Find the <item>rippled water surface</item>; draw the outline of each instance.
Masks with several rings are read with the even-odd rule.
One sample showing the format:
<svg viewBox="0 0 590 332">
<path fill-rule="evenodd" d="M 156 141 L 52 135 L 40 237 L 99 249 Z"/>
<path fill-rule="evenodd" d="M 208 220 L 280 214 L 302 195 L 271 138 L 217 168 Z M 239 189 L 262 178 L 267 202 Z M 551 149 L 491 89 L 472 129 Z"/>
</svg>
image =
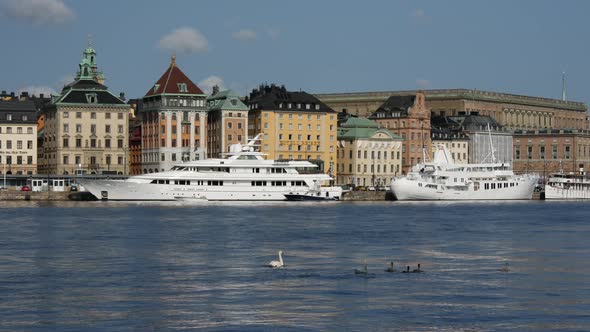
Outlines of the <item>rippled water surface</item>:
<svg viewBox="0 0 590 332">
<path fill-rule="evenodd" d="M 400 330 L 421 331 L 442 330 L 495 331 L 499 330 L 540 331 L 589 331 L 590 323 L 590 202 L 530 202 L 490 203 L 410 203 L 390 202 L 368 203 L 257 203 L 190 205 L 172 204 L 126 204 L 99 202 L 55 203 L 0 203 L 0 331 L 156 331 L 200 329 L 220 331 L 235 330 L 259 331 L 264 330 Z M 420 263 L 425 273 L 389 273 L 384 271 L 392 259 L 398 269 Z M 276 252 L 283 249 L 286 268 L 272 270 L 263 265 L 277 258 Z M 361 269 L 366 260 L 369 276 L 354 275 L 354 268 Z M 512 270 L 507 273 L 497 271 L 507 262 Z"/>
</svg>

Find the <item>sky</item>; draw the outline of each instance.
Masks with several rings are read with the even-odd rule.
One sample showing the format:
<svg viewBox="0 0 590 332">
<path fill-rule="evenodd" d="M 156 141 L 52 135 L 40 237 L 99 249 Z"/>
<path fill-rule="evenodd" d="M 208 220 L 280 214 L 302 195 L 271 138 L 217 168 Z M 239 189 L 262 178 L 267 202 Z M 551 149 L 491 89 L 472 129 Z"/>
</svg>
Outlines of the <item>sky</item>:
<svg viewBox="0 0 590 332">
<path fill-rule="evenodd" d="M 318 0 L 278 1 L 264 0 L 208 1 L 178 0 L 160 1 L 118 0 L 84 1 L 62 0 L 0 0 L 0 29 L 3 41 L 0 50 L 0 90 L 57 93 L 73 79 L 90 35 L 99 68 L 106 76 L 106 84 L 113 93 L 125 92 L 127 98 L 142 98 L 168 67 L 172 53 L 176 54 L 178 65 L 192 81 L 207 92 L 216 84 L 244 95 L 260 84 L 284 84 L 288 90 L 324 93 L 464 88 L 561 99 L 562 72 L 566 73 L 566 99 L 589 103 L 590 62 L 589 23 L 590 1 L 576 0 L 417 1 L 405 0 L 378 1 Z"/>
</svg>

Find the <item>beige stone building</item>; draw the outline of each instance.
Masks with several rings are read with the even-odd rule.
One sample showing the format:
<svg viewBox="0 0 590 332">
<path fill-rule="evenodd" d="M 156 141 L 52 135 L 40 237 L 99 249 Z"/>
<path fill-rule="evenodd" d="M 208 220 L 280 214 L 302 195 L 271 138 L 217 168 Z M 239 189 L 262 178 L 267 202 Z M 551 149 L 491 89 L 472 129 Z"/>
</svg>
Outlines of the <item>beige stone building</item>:
<svg viewBox="0 0 590 332">
<path fill-rule="evenodd" d="M 364 118 L 351 117 L 338 128 L 338 175 L 335 183 L 342 185 L 388 187 L 394 177 L 401 174 L 402 166 L 402 138 L 390 131 L 380 127 L 378 123 Z"/>
<path fill-rule="evenodd" d="M 589 130 L 589 124 L 586 113 L 587 107 L 585 103 L 555 99 L 526 96 L 466 89 L 446 89 L 442 90 L 424 90 L 426 98 L 426 106 L 434 115 L 451 116 L 457 116 L 475 114 L 492 117 L 501 125 L 511 130 L 568 129 Z M 387 99 L 393 96 L 413 96 L 418 91 L 388 91 L 382 92 L 346 93 L 320 94 L 315 95 L 337 112 L 345 111 L 350 114 L 367 117 L 374 113 Z"/>
<path fill-rule="evenodd" d="M 29 175 L 37 173 L 37 120 L 36 107 L 33 101 L 29 100 L 0 100 L 0 174 Z"/>
<path fill-rule="evenodd" d="M 96 51 L 90 46 L 85 50 L 75 81 L 64 87 L 59 96 L 54 96 L 52 102 L 43 108 L 44 123 L 39 165 L 39 173 L 48 174 L 74 174 L 79 171 L 89 174 L 127 174 L 128 132 L 128 120 L 130 108 L 122 99 L 114 95 L 103 85 L 97 81 L 103 75 L 97 75 L 96 66 Z"/>
</svg>

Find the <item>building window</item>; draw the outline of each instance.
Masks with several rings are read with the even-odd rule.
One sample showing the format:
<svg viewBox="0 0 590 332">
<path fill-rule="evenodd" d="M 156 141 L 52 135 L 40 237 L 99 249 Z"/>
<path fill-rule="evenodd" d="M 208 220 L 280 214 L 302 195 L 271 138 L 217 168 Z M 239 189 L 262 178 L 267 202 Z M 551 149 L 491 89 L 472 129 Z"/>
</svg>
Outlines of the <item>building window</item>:
<svg viewBox="0 0 590 332">
<path fill-rule="evenodd" d="M 91 143 L 90 141 L 91 145 L 90 143 L 91 148 L 96 148 L 96 139 L 91 139 Z"/>
<path fill-rule="evenodd" d="M 106 140 L 105 138 L 105 148 L 111 148 L 111 140 L 107 138 Z"/>
<path fill-rule="evenodd" d="M 111 133 L 111 126 L 109 125 L 105 125 L 105 133 Z"/>
<path fill-rule="evenodd" d="M 123 125 L 118 125 L 118 132 L 119 134 L 123 134 Z"/>
<path fill-rule="evenodd" d="M 118 139 L 117 142 L 117 146 L 119 149 L 123 148 L 123 139 Z"/>
<path fill-rule="evenodd" d="M 111 119 L 111 114 L 112 113 L 109 112 L 105 113 L 105 119 Z"/>
<path fill-rule="evenodd" d="M 565 145 L 564 149 L 565 155 L 565 159 L 570 159 L 570 147 L 569 145 Z"/>
<path fill-rule="evenodd" d="M 80 119 L 81 117 L 82 119 L 82 112 L 76 112 L 76 118 Z"/>
<path fill-rule="evenodd" d="M 63 138 L 63 146 L 64 148 L 68 148 L 69 146 L 69 139 L 67 138 Z"/>
<path fill-rule="evenodd" d="M 96 112 L 91 112 L 91 119 L 96 119 Z"/>
<path fill-rule="evenodd" d="M 69 118 L 69 112 L 63 112 L 63 118 Z"/>
<path fill-rule="evenodd" d="M 91 124 L 91 133 L 95 134 L 96 132 L 96 126 L 95 124 Z"/>
<path fill-rule="evenodd" d="M 82 146 L 82 139 L 78 138 L 76 140 L 76 148 L 81 148 Z"/>
<path fill-rule="evenodd" d="M 553 145 L 552 148 L 552 159 L 557 159 L 558 151 L 558 147 L 557 145 Z"/>
<path fill-rule="evenodd" d="M 95 93 L 87 93 L 86 96 L 87 103 L 89 103 L 93 104 L 97 103 L 97 94 Z"/>
<path fill-rule="evenodd" d="M 80 124 L 76 124 L 76 133 L 81 133 L 82 131 L 82 125 Z"/>
<path fill-rule="evenodd" d="M 124 113 L 121 113 L 121 112 L 116 115 L 118 115 L 118 119 L 120 120 L 124 119 Z"/>
<path fill-rule="evenodd" d="M 23 148 L 23 142 L 20 140 L 18 140 L 17 143 L 17 149 L 19 149 L 19 150 Z"/>
<path fill-rule="evenodd" d="M 68 133 L 69 131 L 69 124 L 63 124 L 63 131 L 64 133 Z"/>
</svg>

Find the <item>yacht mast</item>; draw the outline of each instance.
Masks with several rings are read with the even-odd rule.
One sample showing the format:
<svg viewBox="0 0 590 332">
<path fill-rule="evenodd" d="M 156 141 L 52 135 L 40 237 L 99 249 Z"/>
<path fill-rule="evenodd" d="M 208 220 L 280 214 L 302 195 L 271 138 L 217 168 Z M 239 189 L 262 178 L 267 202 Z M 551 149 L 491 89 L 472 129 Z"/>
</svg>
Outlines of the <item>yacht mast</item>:
<svg viewBox="0 0 590 332">
<path fill-rule="evenodd" d="M 495 152 L 492 139 L 491 131 L 490 126 L 488 121 L 487 126 L 488 134 L 489 138 L 491 151 L 491 155 L 492 163 L 496 163 Z"/>
</svg>

